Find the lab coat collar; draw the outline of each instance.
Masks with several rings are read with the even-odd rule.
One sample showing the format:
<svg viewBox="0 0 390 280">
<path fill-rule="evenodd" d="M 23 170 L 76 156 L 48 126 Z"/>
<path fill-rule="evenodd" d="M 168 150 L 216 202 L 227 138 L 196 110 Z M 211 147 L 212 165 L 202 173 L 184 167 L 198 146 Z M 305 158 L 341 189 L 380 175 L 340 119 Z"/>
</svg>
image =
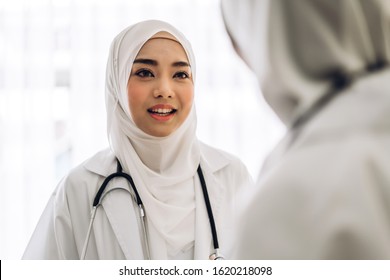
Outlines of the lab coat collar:
<svg viewBox="0 0 390 280">
<path fill-rule="evenodd" d="M 92 172 L 102 176 L 107 177 L 111 174 L 116 172 L 116 158 L 110 149 L 107 148 L 99 152 L 89 159 L 84 162 L 84 167 L 88 170 Z"/>
</svg>

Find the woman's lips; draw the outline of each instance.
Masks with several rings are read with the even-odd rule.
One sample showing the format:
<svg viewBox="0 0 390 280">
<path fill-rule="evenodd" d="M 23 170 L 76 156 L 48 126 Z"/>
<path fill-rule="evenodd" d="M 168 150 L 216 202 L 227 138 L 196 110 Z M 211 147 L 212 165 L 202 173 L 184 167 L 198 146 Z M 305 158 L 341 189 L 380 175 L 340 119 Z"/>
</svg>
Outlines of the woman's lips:
<svg viewBox="0 0 390 280">
<path fill-rule="evenodd" d="M 175 114 L 178 111 L 172 105 L 168 104 L 157 104 L 147 110 L 151 117 L 156 120 L 159 121 L 167 121 L 173 118 Z"/>
</svg>

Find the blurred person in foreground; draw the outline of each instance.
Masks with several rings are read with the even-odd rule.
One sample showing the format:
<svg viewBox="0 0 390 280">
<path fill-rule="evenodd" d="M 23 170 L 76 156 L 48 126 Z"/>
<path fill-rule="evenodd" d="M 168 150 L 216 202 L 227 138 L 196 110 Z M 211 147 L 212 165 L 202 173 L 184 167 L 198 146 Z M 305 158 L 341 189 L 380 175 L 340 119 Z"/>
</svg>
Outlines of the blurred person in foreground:
<svg viewBox="0 0 390 280">
<path fill-rule="evenodd" d="M 286 135 L 265 161 L 257 182 L 256 194 L 251 193 L 243 211 L 233 258 L 242 259 L 390 259 L 390 22 L 390 0 L 272 0 L 249 0 L 243 1 L 223 0 L 221 6 L 227 31 L 238 54 L 254 72 L 259 80 L 264 98 L 288 128 Z"/>
</svg>

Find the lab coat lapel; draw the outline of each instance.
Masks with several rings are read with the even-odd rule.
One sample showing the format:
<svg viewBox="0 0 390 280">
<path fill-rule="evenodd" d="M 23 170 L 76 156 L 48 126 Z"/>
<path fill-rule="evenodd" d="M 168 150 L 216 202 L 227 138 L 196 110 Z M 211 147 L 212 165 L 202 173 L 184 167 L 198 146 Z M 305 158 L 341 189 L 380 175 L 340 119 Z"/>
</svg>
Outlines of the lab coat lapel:
<svg viewBox="0 0 390 280">
<path fill-rule="evenodd" d="M 143 250 L 143 240 L 140 234 L 141 225 L 138 216 L 138 210 L 131 193 L 129 184 L 122 178 L 114 178 L 107 186 L 103 194 L 102 207 L 109 221 L 116 238 L 127 260 L 128 259 L 144 259 Z M 92 159 L 85 162 L 84 165 L 90 171 L 100 175 L 106 177 L 115 172 L 117 165 L 115 156 L 108 148 L 98 154 Z"/>
<path fill-rule="evenodd" d="M 104 200 L 102 201 L 102 205 L 119 244 L 127 260 L 128 259 L 144 259 L 143 250 L 143 240 L 140 234 L 141 225 L 139 221 L 137 205 L 129 191 L 129 187 L 125 185 L 126 181 L 123 179 L 117 180 L 115 178 L 108 188 Z M 115 188 L 115 190 L 111 191 L 110 190 Z"/>
</svg>

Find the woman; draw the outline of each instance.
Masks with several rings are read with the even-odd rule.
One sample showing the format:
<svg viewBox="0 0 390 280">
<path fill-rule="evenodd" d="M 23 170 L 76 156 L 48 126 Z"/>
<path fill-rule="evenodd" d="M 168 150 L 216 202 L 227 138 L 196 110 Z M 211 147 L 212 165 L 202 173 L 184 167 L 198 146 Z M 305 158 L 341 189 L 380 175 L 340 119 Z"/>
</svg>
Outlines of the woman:
<svg viewBox="0 0 390 280">
<path fill-rule="evenodd" d="M 236 192 L 252 180 L 243 164 L 233 156 L 203 144 L 196 138 L 196 115 L 194 103 L 195 61 L 190 44 L 178 30 L 164 22 L 151 20 L 138 23 L 125 29 L 116 37 L 111 45 L 107 67 L 106 86 L 106 99 L 108 134 L 111 149 L 102 151 L 71 171 L 59 184 L 43 214 L 24 255 L 27 259 L 207 259 L 214 251 L 214 241 L 210 226 L 210 217 L 214 218 L 221 254 L 231 241 L 230 233 L 235 224 L 231 219 L 234 213 Z M 97 202 L 99 206 L 89 232 L 90 216 L 93 202 L 100 186 L 107 177 L 121 168 L 132 177 L 136 190 L 121 176 L 110 180 Z M 207 197 L 203 193 L 200 181 L 204 178 L 213 215 L 208 215 L 206 204 Z M 139 205 L 134 200 L 142 200 L 146 218 L 139 218 Z M 202 173 L 197 173 L 200 165 Z M 137 191 L 139 198 L 135 197 Z"/>
<path fill-rule="evenodd" d="M 390 3 L 386 0 L 344 0 L 297 0 L 247 1 L 243 2 L 224 0 L 222 5 L 227 28 L 238 52 L 254 71 L 259 79 L 265 99 L 289 128 L 287 135 L 270 155 L 264 165 L 256 190 L 244 211 L 236 257 L 246 259 L 390 259 L 390 33 Z"/>
</svg>

